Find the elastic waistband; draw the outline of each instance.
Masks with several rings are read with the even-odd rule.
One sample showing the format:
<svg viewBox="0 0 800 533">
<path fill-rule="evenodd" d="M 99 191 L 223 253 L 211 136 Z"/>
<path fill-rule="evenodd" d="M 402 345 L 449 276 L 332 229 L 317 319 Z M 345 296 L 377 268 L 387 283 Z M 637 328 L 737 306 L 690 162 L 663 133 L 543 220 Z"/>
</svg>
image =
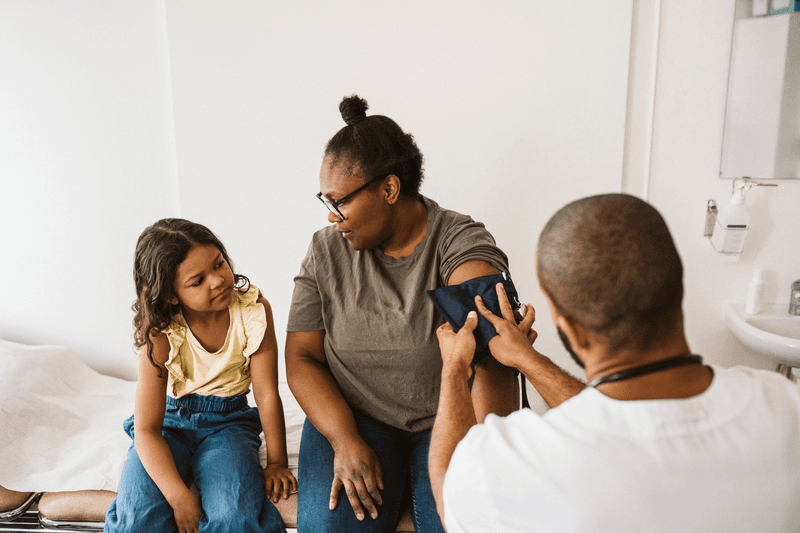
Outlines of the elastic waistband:
<svg viewBox="0 0 800 533">
<path fill-rule="evenodd" d="M 228 413 L 245 409 L 249 406 L 246 394 L 230 397 L 204 396 L 203 395 L 191 394 L 176 399 L 168 395 L 166 399 L 166 404 L 167 408 L 179 408 L 188 410 L 194 412 Z"/>
</svg>

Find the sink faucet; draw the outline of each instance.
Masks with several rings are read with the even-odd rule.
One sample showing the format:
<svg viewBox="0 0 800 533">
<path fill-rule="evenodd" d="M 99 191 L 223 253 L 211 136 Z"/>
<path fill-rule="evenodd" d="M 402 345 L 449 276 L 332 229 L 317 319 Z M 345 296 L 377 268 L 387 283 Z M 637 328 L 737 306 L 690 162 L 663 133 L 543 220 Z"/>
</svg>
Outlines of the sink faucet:
<svg viewBox="0 0 800 533">
<path fill-rule="evenodd" d="M 792 284 L 791 289 L 790 299 L 789 314 L 792 315 L 800 316 L 800 280 L 797 280 Z"/>
</svg>

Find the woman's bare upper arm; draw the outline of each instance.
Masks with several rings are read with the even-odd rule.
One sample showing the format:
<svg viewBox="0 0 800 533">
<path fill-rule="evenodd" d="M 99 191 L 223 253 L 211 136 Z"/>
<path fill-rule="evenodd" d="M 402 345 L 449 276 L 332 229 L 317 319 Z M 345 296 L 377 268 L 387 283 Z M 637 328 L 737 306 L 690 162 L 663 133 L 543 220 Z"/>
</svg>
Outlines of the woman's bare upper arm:
<svg viewBox="0 0 800 533">
<path fill-rule="evenodd" d="M 501 273 L 494 265 L 482 260 L 471 260 L 463 263 L 454 270 L 447 282 L 448 285 L 457 285 L 474 278 Z"/>
<path fill-rule="evenodd" d="M 325 330 L 319 330 L 317 331 L 309 331 L 287 332 L 285 354 L 287 365 L 294 359 L 306 357 L 314 360 L 317 362 L 327 365 L 324 349 L 324 343 Z"/>
</svg>

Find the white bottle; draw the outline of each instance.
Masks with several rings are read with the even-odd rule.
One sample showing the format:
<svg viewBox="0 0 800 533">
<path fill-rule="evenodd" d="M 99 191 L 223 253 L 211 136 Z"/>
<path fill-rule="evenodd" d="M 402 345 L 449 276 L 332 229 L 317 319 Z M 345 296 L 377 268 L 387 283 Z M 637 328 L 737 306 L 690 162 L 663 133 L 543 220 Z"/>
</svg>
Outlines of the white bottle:
<svg viewBox="0 0 800 533">
<path fill-rule="evenodd" d="M 750 215 L 744 204 L 744 191 L 747 183 L 743 180 L 736 183 L 735 191 L 732 197 L 731 202 L 720 209 L 717 217 L 714 231 L 711 237 L 711 244 L 717 252 L 723 254 L 729 261 L 738 261 L 741 253 L 750 223 Z"/>
<path fill-rule="evenodd" d="M 760 313 L 762 309 L 763 281 L 763 273 L 762 269 L 756 268 L 753 272 L 753 278 L 749 283 L 747 300 L 745 310 L 747 314 L 754 315 Z"/>
</svg>

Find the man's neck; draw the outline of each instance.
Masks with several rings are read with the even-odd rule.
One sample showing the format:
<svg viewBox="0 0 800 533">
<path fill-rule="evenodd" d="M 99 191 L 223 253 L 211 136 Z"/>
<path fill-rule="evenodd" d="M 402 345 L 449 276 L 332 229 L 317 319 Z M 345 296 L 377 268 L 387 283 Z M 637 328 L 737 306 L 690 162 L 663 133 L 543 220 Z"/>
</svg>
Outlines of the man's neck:
<svg viewBox="0 0 800 533">
<path fill-rule="evenodd" d="M 711 384 L 713 373 L 709 367 L 697 364 L 690 364 L 669 368 L 599 385 L 597 390 L 610 397 L 620 400 L 639 400 L 688 398 L 704 392 Z M 632 348 L 614 351 L 602 346 L 597 347 L 593 357 L 587 357 L 587 381 L 644 365 L 691 353 L 683 334 L 643 350 Z"/>
</svg>

